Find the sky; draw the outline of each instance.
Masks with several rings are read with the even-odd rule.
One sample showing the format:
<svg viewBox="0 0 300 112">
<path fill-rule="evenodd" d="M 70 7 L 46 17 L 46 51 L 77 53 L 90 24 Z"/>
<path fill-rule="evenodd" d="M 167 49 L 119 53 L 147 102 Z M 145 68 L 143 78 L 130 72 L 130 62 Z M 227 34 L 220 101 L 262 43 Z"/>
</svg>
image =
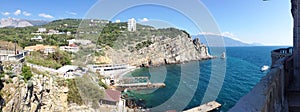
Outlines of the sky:
<svg viewBox="0 0 300 112">
<path fill-rule="evenodd" d="M 198 2 L 203 4 L 214 18 L 215 22 L 218 26 L 222 35 L 230 37 L 234 39 L 249 43 L 257 42 L 266 45 L 292 45 L 292 17 L 290 13 L 290 0 L 272 0 L 268 1 L 258 0 L 202 0 Z M 37 0 L 33 2 L 22 0 L 4 0 L 0 2 L 0 18 L 8 18 L 8 17 L 24 19 L 43 20 L 51 21 L 53 20 L 67 18 L 84 18 L 96 4 L 101 2 L 94 0 L 79 1 L 75 0 Z M 117 21 L 115 20 L 126 21 L 131 18 L 135 18 L 140 23 L 145 23 L 153 21 L 158 21 L 164 23 L 161 27 L 167 26 L 171 26 L 188 31 L 191 35 L 204 34 L 211 34 L 211 32 L 202 32 L 193 22 L 188 16 L 175 9 L 157 5 L 141 5 L 139 6 L 132 7 L 118 13 L 111 21 Z M 198 14 L 200 17 L 204 15 Z"/>
</svg>

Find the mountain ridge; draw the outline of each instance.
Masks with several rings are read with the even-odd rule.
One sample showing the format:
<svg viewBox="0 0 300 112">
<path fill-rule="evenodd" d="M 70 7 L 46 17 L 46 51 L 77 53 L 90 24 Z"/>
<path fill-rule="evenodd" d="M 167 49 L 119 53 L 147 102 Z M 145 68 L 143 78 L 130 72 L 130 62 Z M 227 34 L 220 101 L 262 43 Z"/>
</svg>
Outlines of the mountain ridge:
<svg viewBox="0 0 300 112">
<path fill-rule="evenodd" d="M 215 35 L 204 35 L 201 34 L 197 35 L 193 35 L 192 38 L 200 38 L 201 43 L 204 43 L 202 44 L 208 45 L 207 39 L 210 38 L 210 39 L 215 38 L 213 39 L 223 38 L 224 44 L 224 46 L 228 47 L 232 47 L 247 46 L 264 46 L 263 44 L 255 42 L 253 43 L 246 43 L 239 40 L 233 39 L 229 37 L 225 36 Z M 209 46 L 219 46 L 217 45 L 213 45 L 215 44 L 211 45 Z"/>
<path fill-rule="evenodd" d="M 25 19 L 11 18 L 2 18 L 0 21 L 0 28 L 7 27 L 11 27 L 15 28 L 20 27 L 37 26 L 47 24 L 48 22 L 49 21 L 39 20 L 29 20 Z"/>
</svg>

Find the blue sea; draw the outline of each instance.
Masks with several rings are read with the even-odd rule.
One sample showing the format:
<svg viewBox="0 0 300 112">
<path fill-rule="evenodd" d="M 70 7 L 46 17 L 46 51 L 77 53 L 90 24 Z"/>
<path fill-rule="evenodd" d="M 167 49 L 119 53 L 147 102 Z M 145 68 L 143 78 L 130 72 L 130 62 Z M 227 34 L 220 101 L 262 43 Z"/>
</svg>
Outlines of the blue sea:
<svg viewBox="0 0 300 112">
<path fill-rule="evenodd" d="M 182 64 L 176 64 L 150 68 L 144 68 L 138 69 L 127 75 L 128 76 L 148 76 L 152 82 L 163 82 L 167 85 L 165 88 L 146 90 L 129 91 L 127 94 L 136 99 L 139 105 L 149 108 L 155 111 L 178 110 L 189 109 L 207 102 L 215 100 L 223 105 L 218 111 L 228 111 L 241 97 L 249 92 L 261 78 L 268 73 L 259 71 L 262 65 L 271 65 L 271 52 L 272 50 L 285 47 L 273 46 L 264 46 L 262 47 L 226 47 L 226 59 L 222 59 L 218 58 L 210 60 L 194 61 Z M 220 54 L 212 54 L 216 56 Z"/>
</svg>

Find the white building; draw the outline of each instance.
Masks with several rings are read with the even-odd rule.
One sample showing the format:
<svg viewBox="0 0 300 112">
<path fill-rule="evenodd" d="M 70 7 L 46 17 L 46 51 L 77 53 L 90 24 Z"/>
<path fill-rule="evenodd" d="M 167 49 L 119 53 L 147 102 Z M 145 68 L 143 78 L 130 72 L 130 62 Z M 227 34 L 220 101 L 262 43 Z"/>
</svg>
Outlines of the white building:
<svg viewBox="0 0 300 112">
<path fill-rule="evenodd" d="M 126 71 L 127 68 L 128 70 L 129 66 L 128 64 L 104 64 L 102 65 L 89 65 L 87 66 L 89 69 L 90 70 L 93 72 L 99 73 L 104 76 L 107 77 L 114 77 L 113 75 L 118 73 Z"/>
<path fill-rule="evenodd" d="M 128 27 L 127 25 L 128 31 L 134 32 L 135 30 L 136 32 L 136 20 L 133 18 L 132 18 L 128 20 Z"/>
<path fill-rule="evenodd" d="M 51 47 L 45 47 L 44 51 L 43 49 L 44 54 L 48 54 L 55 53 L 55 48 Z"/>
<path fill-rule="evenodd" d="M 43 40 L 42 36 L 38 35 L 40 36 L 35 36 L 31 38 L 31 40 L 42 41 Z"/>
<path fill-rule="evenodd" d="M 79 47 L 73 44 L 72 44 L 68 46 L 60 46 L 60 48 L 59 49 L 63 51 L 66 51 L 75 53 L 79 51 Z"/>
<path fill-rule="evenodd" d="M 69 36 L 73 35 L 71 33 L 71 32 L 68 31 L 66 34 Z"/>
<path fill-rule="evenodd" d="M 69 45 L 79 43 L 77 44 L 86 45 L 91 44 L 91 41 L 90 40 L 76 39 L 70 39 L 72 40 L 67 40 L 69 44 Z"/>
<path fill-rule="evenodd" d="M 78 66 L 70 65 L 65 65 L 55 71 L 58 72 L 56 73 L 62 74 L 65 79 L 71 79 L 76 77 L 80 77 L 85 73 L 85 69 L 84 68 L 80 69 L 79 68 Z"/>
<path fill-rule="evenodd" d="M 38 28 L 38 31 L 36 31 L 42 33 L 47 31 L 46 28 Z"/>
</svg>

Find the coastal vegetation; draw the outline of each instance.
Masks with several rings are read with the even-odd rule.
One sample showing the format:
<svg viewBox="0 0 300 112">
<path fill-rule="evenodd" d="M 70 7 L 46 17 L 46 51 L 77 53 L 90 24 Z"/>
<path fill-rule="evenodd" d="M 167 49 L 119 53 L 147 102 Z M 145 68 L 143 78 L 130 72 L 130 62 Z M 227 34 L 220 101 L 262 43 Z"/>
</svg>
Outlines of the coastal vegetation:
<svg viewBox="0 0 300 112">
<path fill-rule="evenodd" d="M 34 51 L 30 53 L 30 55 L 26 57 L 27 62 L 39 65 L 56 69 L 62 67 L 60 66 L 69 65 L 71 64 L 71 54 L 68 53 L 63 51 L 57 50 L 56 52 L 48 54 L 49 55 L 46 55 L 38 51 Z"/>
<path fill-rule="evenodd" d="M 135 48 L 137 50 L 141 49 L 142 48 L 147 47 L 152 44 L 154 43 L 148 40 L 147 41 L 143 41 L 143 42 L 137 44 Z"/>
<path fill-rule="evenodd" d="M 79 105 L 88 104 L 88 102 L 92 102 L 94 104 L 92 105 L 95 109 L 96 108 L 99 106 L 98 103 L 99 99 L 104 97 L 104 92 L 97 85 L 93 83 L 88 75 L 84 75 L 83 77 L 79 77 L 74 79 L 66 79 L 67 85 L 69 89 L 67 97 L 68 104 L 75 103 Z M 104 86 L 105 86 L 104 82 L 103 85 Z M 100 82 L 99 83 L 100 85 Z"/>
<path fill-rule="evenodd" d="M 25 77 L 24 78 L 25 83 L 26 82 L 31 79 L 31 78 L 33 75 L 30 69 L 30 67 L 24 64 L 22 68 L 22 71 L 21 76 Z"/>
<path fill-rule="evenodd" d="M 64 34 L 62 35 L 50 35 L 42 34 L 43 41 L 35 41 L 30 39 L 36 35 L 31 34 L 34 33 L 38 31 L 38 28 L 43 27 L 48 29 L 52 29 L 57 30 L 61 32 L 70 32 L 73 34 L 75 34 L 77 30 L 77 27 L 81 21 L 79 20 L 81 19 L 65 19 L 63 20 L 56 20 L 44 25 L 40 26 L 33 26 L 21 28 L 14 28 L 8 27 L 0 28 L 0 40 L 4 41 L 13 42 L 17 42 L 18 44 L 19 45 L 24 48 L 24 47 L 33 45 L 37 44 L 52 45 L 60 46 L 58 45 L 67 45 L 67 41 L 66 40 L 74 38 L 73 36 Z"/>
<path fill-rule="evenodd" d="M 79 88 L 78 91 L 79 92 L 82 99 L 85 104 L 88 104 L 90 102 L 94 103 L 92 104 L 93 108 L 97 108 L 99 105 L 98 106 L 99 99 L 103 98 L 104 96 L 104 91 L 102 89 L 101 90 L 97 84 L 95 84 L 93 80 L 89 75 L 86 74 L 81 77 L 76 77 L 74 80 L 76 84 L 76 87 Z"/>
<path fill-rule="evenodd" d="M 111 47 L 113 47 L 114 40 L 115 42 L 118 38 L 122 33 L 122 32 L 126 30 L 126 27 L 124 27 L 128 24 L 126 23 L 108 23 L 103 29 L 98 40 L 99 45 L 107 45 Z"/>
<path fill-rule="evenodd" d="M 104 87 L 102 88 L 108 89 L 108 86 L 100 80 L 98 84 L 100 85 L 98 86 Z"/>
<path fill-rule="evenodd" d="M 144 25 L 138 24 L 135 32 L 131 32 L 126 30 L 127 24 L 123 22 L 121 23 L 112 23 L 106 24 L 103 28 L 102 32 L 99 34 L 98 41 L 98 45 L 103 46 L 101 47 L 107 46 L 111 47 L 115 49 L 122 49 L 126 48 L 128 50 L 132 52 L 137 51 L 154 43 L 153 41 L 157 41 L 152 39 L 155 37 L 161 37 L 161 39 L 174 38 L 183 33 L 187 34 L 190 37 L 188 33 L 186 31 L 177 29 L 175 28 L 167 28 L 157 29 L 151 26 Z"/>
<path fill-rule="evenodd" d="M 87 38 L 95 42 L 97 39 L 97 44 L 101 47 L 107 46 L 114 47 L 123 46 L 126 44 L 132 45 L 131 50 L 139 50 L 139 49 L 147 46 L 153 42 L 149 39 L 154 36 L 161 36 L 164 38 L 168 37 L 173 38 L 186 31 L 175 29 L 177 28 L 169 28 L 157 29 L 151 26 L 137 24 L 137 32 L 131 32 L 127 31 L 127 22 L 115 23 L 110 22 L 101 24 L 97 24 L 94 26 L 90 26 L 90 20 L 88 19 L 84 20 L 80 19 L 63 19 L 61 20 L 55 20 L 44 25 L 40 26 L 33 26 L 21 28 L 12 28 L 8 27 L 0 28 L 0 40 L 6 41 L 14 43 L 15 42 L 23 48 L 29 46 L 39 44 L 59 46 L 67 45 L 68 44 L 67 40 L 75 38 L 73 35 L 68 35 L 64 34 L 58 35 L 51 35 L 41 34 L 43 41 L 37 41 L 30 39 L 36 35 L 31 34 L 38 31 L 38 28 L 46 28 L 47 30 L 52 29 L 56 30 L 60 32 L 71 32 L 71 34 L 77 34 L 78 38 Z"/>
<path fill-rule="evenodd" d="M 83 103 L 82 99 L 80 95 L 77 87 L 75 81 L 75 79 L 67 79 L 67 84 L 69 91 L 68 90 L 67 100 L 69 104 L 74 103 L 79 104 L 77 105 L 82 105 Z"/>
</svg>

